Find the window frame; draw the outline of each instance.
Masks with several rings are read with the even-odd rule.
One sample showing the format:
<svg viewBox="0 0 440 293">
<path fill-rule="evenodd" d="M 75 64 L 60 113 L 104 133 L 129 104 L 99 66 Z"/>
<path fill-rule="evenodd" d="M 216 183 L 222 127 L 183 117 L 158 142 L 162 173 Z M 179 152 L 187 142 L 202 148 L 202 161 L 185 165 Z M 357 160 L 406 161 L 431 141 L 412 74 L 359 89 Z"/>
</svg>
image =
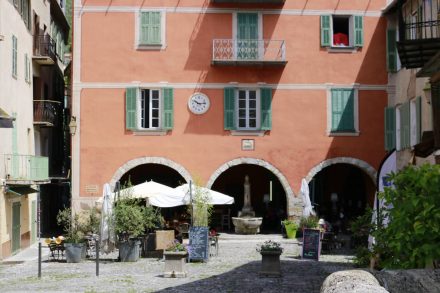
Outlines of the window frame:
<svg viewBox="0 0 440 293">
<path fill-rule="evenodd" d="M 322 20 L 322 16 L 329 16 L 329 31 L 330 45 L 322 45 L 322 34 L 321 37 L 321 47 L 327 48 L 327 51 L 331 53 L 354 53 L 360 50 L 364 45 L 364 34 L 365 30 L 364 17 L 358 14 L 326 14 L 321 16 L 321 22 Z M 349 46 L 338 46 L 334 45 L 334 17 L 339 18 L 349 18 L 348 22 L 349 26 L 348 30 L 349 34 L 348 36 L 349 42 Z M 355 45 L 356 30 L 355 25 L 355 17 L 357 16 L 362 17 L 362 45 Z M 320 28 L 322 33 L 323 28 L 321 23 Z"/>
<path fill-rule="evenodd" d="M 145 10 L 140 10 L 135 12 L 135 31 L 134 46 L 135 50 L 162 50 L 166 49 L 167 45 L 166 40 L 166 9 L 147 9 Z M 141 20 L 140 22 L 141 14 L 145 12 L 159 12 L 161 19 L 161 44 L 144 44 L 140 43 L 140 28 Z"/>
<path fill-rule="evenodd" d="M 234 93 L 235 97 L 235 108 L 236 110 L 234 114 L 235 118 L 236 127 L 236 131 L 256 131 L 260 130 L 261 126 L 261 90 L 258 88 L 237 88 Z M 246 127 L 239 127 L 239 111 L 240 110 L 239 105 L 239 91 L 245 91 L 246 95 Z M 255 108 L 256 112 L 256 127 L 249 127 L 249 118 L 250 120 L 249 113 L 250 109 L 249 106 L 249 91 L 255 91 L 256 95 L 256 104 Z"/>
<path fill-rule="evenodd" d="M 356 84 L 352 86 L 329 86 L 327 89 L 327 131 L 326 129 L 327 136 L 359 136 L 360 132 L 359 127 L 359 107 L 358 103 L 359 95 L 359 84 Z M 332 131 L 332 116 L 333 112 L 332 105 L 332 90 L 337 90 L 342 89 L 347 90 L 345 89 L 353 90 L 353 118 L 354 132 L 336 132 Z"/>
<path fill-rule="evenodd" d="M 163 100 L 162 89 L 158 88 L 138 88 L 136 100 L 137 106 L 137 110 L 136 117 L 137 115 L 136 124 L 136 129 L 139 131 L 154 131 L 163 130 Z M 152 125 L 152 106 L 151 108 L 152 102 L 151 98 L 153 91 L 157 91 L 159 98 L 158 97 L 159 102 L 158 113 L 159 113 L 158 118 L 159 122 L 157 127 L 150 127 L 148 128 L 142 127 L 142 111 L 143 113 L 142 104 L 142 100 L 141 102 L 143 92 L 149 89 L 149 124 Z"/>
</svg>

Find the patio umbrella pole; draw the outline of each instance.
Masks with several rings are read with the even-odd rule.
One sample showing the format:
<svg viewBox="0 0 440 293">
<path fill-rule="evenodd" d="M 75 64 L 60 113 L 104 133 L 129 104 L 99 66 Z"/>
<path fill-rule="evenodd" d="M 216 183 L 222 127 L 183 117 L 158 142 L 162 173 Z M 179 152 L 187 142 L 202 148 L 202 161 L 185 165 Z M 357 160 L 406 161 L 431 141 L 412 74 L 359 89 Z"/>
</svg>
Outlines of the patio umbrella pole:
<svg viewBox="0 0 440 293">
<path fill-rule="evenodd" d="M 100 244 L 98 240 L 98 239 L 100 236 L 96 237 L 95 238 L 95 242 L 96 258 L 96 275 L 98 278 L 99 274 L 99 252 Z"/>
<path fill-rule="evenodd" d="M 41 207 L 40 198 L 40 187 L 41 186 L 37 185 L 37 191 L 38 189 L 37 196 L 37 226 L 38 246 L 38 278 L 42 279 L 41 278 L 41 270 L 42 254 L 41 235 L 41 226 L 40 215 L 41 217 L 40 211 Z"/>
</svg>

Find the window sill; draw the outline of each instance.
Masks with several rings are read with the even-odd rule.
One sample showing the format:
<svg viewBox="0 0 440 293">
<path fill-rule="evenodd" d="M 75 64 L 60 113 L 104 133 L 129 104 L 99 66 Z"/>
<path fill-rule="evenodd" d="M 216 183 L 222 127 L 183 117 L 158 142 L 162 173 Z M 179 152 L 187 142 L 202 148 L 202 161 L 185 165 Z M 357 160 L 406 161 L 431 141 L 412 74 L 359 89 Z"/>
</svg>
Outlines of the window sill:
<svg viewBox="0 0 440 293">
<path fill-rule="evenodd" d="M 166 48 L 167 47 L 163 44 L 136 44 L 135 48 L 137 49 L 135 50 L 162 50 Z"/>
<path fill-rule="evenodd" d="M 355 53 L 358 51 L 359 47 L 347 46 L 330 46 L 332 47 L 327 47 L 327 51 L 330 53 Z"/>
<path fill-rule="evenodd" d="M 259 136 L 261 137 L 265 135 L 266 130 L 231 130 L 230 133 L 233 136 Z"/>
<path fill-rule="evenodd" d="M 358 131 L 354 132 L 327 132 L 327 135 L 331 137 L 346 136 L 359 136 L 360 134 L 360 132 Z"/>
<path fill-rule="evenodd" d="M 168 130 L 133 130 L 132 132 L 134 136 L 164 136 L 167 134 Z"/>
</svg>

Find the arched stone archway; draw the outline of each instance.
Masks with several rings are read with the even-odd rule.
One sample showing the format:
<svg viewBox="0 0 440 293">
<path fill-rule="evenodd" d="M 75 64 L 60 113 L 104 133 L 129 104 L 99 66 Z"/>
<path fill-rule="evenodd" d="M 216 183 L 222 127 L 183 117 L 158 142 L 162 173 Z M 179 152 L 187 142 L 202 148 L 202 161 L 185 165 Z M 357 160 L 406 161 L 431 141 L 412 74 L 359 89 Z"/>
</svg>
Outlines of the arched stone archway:
<svg viewBox="0 0 440 293">
<path fill-rule="evenodd" d="M 186 182 L 188 182 L 193 179 L 190 174 L 184 167 L 177 163 L 169 159 L 162 157 L 142 157 L 131 160 L 127 162 L 123 165 L 119 167 L 112 177 L 110 181 L 110 185 L 112 189 L 114 189 L 116 182 L 119 181 L 122 176 L 131 169 L 132 169 L 140 165 L 147 164 L 158 164 L 166 166 L 171 168 L 175 170 L 184 178 Z"/>
<path fill-rule="evenodd" d="M 266 161 L 259 159 L 254 158 L 242 157 L 227 162 L 220 166 L 211 176 L 206 185 L 207 188 L 211 188 L 214 183 L 219 176 L 224 172 L 230 168 L 238 165 L 245 164 L 255 165 L 260 166 L 272 172 L 278 179 L 283 187 L 286 194 L 287 205 L 288 215 L 297 217 L 301 216 L 302 212 L 302 201 L 297 197 L 296 197 L 285 176 L 274 166 Z"/>
<path fill-rule="evenodd" d="M 311 169 L 306 177 L 306 182 L 310 182 L 313 177 L 318 173 L 325 168 L 335 164 L 346 164 L 353 165 L 364 171 L 371 179 L 375 186 L 376 182 L 377 171 L 371 165 L 364 161 L 359 159 L 348 157 L 338 157 L 323 161 Z"/>
</svg>

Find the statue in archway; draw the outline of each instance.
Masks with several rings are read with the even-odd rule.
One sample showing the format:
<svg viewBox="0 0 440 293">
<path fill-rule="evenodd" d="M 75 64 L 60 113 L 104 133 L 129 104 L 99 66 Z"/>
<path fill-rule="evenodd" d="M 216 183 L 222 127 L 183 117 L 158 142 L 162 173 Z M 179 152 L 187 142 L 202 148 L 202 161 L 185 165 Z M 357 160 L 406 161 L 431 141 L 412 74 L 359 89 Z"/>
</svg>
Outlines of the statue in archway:
<svg viewBox="0 0 440 293">
<path fill-rule="evenodd" d="M 245 176 L 244 187 L 244 203 L 242 211 L 245 212 L 249 212 L 253 211 L 253 209 L 251 205 L 251 185 L 249 181 L 249 176 L 247 175 Z"/>
</svg>

